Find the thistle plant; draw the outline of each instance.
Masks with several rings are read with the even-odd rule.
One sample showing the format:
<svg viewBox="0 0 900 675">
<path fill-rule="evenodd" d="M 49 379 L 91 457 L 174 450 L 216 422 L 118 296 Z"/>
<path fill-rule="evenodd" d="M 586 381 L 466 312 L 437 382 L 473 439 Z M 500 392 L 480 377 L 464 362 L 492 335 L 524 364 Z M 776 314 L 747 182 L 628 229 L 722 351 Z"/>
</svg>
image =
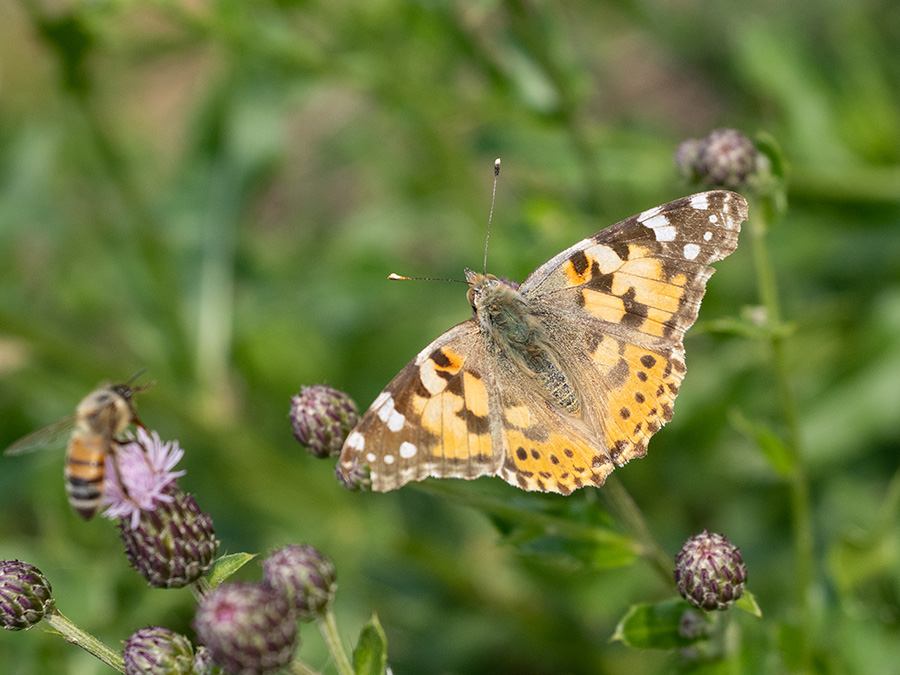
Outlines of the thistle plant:
<svg viewBox="0 0 900 675">
<path fill-rule="evenodd" d="M 116 670 L 131 675 L 143 674 L 206 675 L 266 675 L 290 667 L 297 672 L 315 672 L 293 656 L 299 644 L 298 620 L 318 622 L 340 674 L 349 675 L 354 672 L 340 638 L 332 608 L 336 593 L 335 568 L 331 561 L 312 546 L 287 545 L 263 561 L 264 578 L 257 583 L 222 583 L 254 556 L 240 553 L 217 558 L 218 544 L 211 516 L 201 511 L 194 497 L 182 491 L 177 482 L 186 472 L 175 468 L 185 453 L 176 441 L 163 442 L 157 432 L 140 428 L 123 442 L 108 462 L 104 486 L 104 516 L 117 521 L 129 564 L 154 588 L 190 587 L 199 602 L 193 623 L 198 643 L 163 626 L 140 628 L 125 641 L 123 652 L 115 651 L 78 627 L 56 609 L 49 580 L 35 567 L 22 561 L 0 561 L 0 623 L 7 631 L 26 630 L 45 622 L 69 642 L 81 646 Z M 384 637 L 375 618 L 364 629 L 366 658 L 384 659 Z"/>
</svg>

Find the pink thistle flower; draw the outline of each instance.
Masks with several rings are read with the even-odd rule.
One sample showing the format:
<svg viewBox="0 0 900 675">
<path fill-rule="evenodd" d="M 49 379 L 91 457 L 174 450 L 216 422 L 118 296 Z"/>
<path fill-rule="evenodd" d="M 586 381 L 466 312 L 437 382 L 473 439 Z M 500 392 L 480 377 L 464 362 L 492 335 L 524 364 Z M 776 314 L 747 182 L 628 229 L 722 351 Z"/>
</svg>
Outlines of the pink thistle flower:
<svg viewBox="0 0 900 675">
<path fill-rule="evenodd" d="M 117 448 L 114 457 L 111 453 L 106 459 L 103 503 L 109 507 L 102 514 L 109 519 L 130 519 L 131 529 L 136 528 L 142 511 L 154 511 L 159 504 L 172 502 L 174 498 L 165 491 L 186 471 L 172 471 L 184 454 L 177 441 L 162 442 L 156 430 L 149 432 L 138 426 L 136 437 L 129 433 L 128 441 Z M 125 488 L 120 483 L 120 478 Z"/>
</svg>

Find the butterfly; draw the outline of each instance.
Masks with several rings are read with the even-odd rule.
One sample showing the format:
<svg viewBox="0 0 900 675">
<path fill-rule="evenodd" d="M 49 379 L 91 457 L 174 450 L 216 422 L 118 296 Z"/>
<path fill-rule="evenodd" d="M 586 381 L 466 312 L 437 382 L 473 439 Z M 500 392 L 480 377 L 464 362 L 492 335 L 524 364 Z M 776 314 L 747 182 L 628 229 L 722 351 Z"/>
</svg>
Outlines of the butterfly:
<svg viewBox="0 0 900 675">
<path fill-rule="evenodd" d="M 586 485 L 601 486 L 611 470 L 647 453 L 648 439 L 672 418 L 674 401 L 685 373 L 683 334 L 696 320 L 707 281 L 714 271 L 708 264 L 723 259 L 736 249 L 740 227 L 748 212 L 747 200 L 734 192 L 718 190 L 688 196 L 642 212 L 581 241 L 541 265 L 518 288 L 494 276 L 467 270 L 468 298 L 475 315 L 444 333 L 418 354 L 377 397 L 344 442 L 337 469 L 345 478 L 367 465 L 373 490 L 383 492 L 429 477 L 473 479 L 485 475 L 497 476 L 524 490 L 567 494 Z"/>
</svg>

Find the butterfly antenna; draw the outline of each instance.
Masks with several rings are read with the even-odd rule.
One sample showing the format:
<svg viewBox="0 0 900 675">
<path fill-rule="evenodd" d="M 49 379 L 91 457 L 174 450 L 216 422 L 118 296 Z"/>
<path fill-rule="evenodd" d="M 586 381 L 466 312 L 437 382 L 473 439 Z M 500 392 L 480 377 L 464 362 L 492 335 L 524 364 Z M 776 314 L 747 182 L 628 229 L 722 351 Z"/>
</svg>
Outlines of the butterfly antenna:
<svg viewBox="0 0 900 675">
<path fill-rule="evenodd" d="M 494 163 L 494 178 L 491 203 L 487 231 L 484 256 L 484 272 L 486 275 L 487 259 L 487 253 L 490 234 L 490 226 L 492 219 L 501 160 L 497 158 Z M 387 278 L 391 280 L 407 280 L 436 281 L 462 283 L 467 283 L 469 282 L 457 279 L 434 278 L 428 277 L 411 277 L 400 275 L 392 272 Z"/>
<path fill-rule="evenodd" d="M 431 281 L 466 283 L 465 281 L 457 279 L 423 277 L 411 277 L 399 275 L 395 273 L 390 273 L 388 279 L 392 280 L 408 280 Z"/>
<path fill-rule="evenodd" d="M 484 256 L 483 273 L 487 274 L 487 258 L 488 246 L 490 235 L 490 227 L 494 208 L 497 184 L 500 170 L 501 162 L 500 158 L 497 158 L 494 163 L 494 177 L 492 193 L 492 198 L 487 229 Z"/>
</svg>

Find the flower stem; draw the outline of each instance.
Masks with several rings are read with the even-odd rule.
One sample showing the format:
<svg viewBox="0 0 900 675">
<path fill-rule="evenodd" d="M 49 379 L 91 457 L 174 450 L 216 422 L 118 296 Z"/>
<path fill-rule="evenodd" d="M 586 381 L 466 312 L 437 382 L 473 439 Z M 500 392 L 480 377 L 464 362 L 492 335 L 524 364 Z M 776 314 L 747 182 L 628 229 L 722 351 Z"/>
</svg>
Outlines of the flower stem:
<svg viewBox="0 0 900 675">
<path fill-rule="evenodd" d="M 212 589 L 208 579 L 205 577 L 201 577 L 194 582 L 189 584 L 189 588 L 194 597 L 199 603 L 207 593 Z"/>
<path fill-rule="evenodd" d="M 640 547 L 640 554 L 652 565 L 654 569 L 668 585 L 674 587 L 675 583 L 673 574 L 674 566 L 674 561 L 662 548 L 654 537 L 641 511 L 625 488 L 615 475 L 611 474 L 607 478 L 603 488 L 603 495 L 612 511 L 618 516 L 628 532 L 638 543 Z"/>
<path fill-rule="evenodd" d="M 318 675 L 318 672 L 304 662 L 296 660 L 291 663 L 290 667 L 292 675 Z"/>
<path fill-rule="evenodd" d="M 767 226 L 765 209 L 755 203 L 749 212 L 754 216 L 748 221 L 759 295 L 766 310 L 769 340 L 780 405 L 787 432 L 786 446 L 792 463 L 789 485 L 794 533 L 796 565 L 794 575 L 799 611 L 798 640 L 798 651 L 807 670 L 811 669 L 811 658 L 808 632 L 812 622 L 810 603 L 814 572 L 814 548 L 812 519 L 809 501 L 809 485 L 803 460 L 796 402 L 790 382 L 789 372 L 775 275 L 766 241 Z"/>
<path fill-rule="evenodd" d="M 340 639 L 334 614 L 329 606 L 324 615 L 317 618 L 317 624 L 321 633 L 327 644 L 330 652 L 334 659 L 337 670 L 340 675 L 353 675 L 354 672 L 349 659 Z"/>
<path fill-rule="evenodd" d="M 47 632 L 55 632 L 62 636 L 67 642 L 77 645 L 114 669 L 121 673 L 125 673 L 123 655 L 119 652 L 112 649 L 92 635 L 81 629 L 59 611 L 55 610 L 43 618 L 53 630 Z"/>
</svg>

